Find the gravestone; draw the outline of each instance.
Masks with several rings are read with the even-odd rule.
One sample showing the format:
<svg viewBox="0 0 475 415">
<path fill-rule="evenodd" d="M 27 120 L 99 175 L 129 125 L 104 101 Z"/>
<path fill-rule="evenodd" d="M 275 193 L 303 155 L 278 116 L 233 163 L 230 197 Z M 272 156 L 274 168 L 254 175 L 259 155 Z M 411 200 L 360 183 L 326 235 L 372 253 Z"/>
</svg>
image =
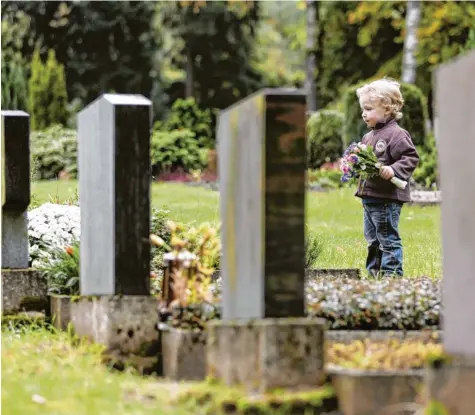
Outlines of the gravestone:
<svg viewBox="0 0 475 415">
<path fill-rule="evenodd" d="M 156 299 L 150 293 L 150 163 L 151 102 L 139 95 L 104 94 L 80 112 L 78 118 L 79 190 L 81 213 L 80 280 L 81 299 L 70 304 L 71 319 L 76 333 L 104 345 L 112 358 L 122 362 L 126 360 L 135 365 L 143 373 L 158 371 L 158 316 Z"/>
<path fill-rule="evenodd" d="M 457 414 L 466 414 L 473 413 L 475 406 L 475 308 L 474 294 L 475 290 L 475 218 L 474 214 L 475 198 L 475 186 L 472 181 L 475 176 L 475 164 L 472 159 L 475 152 L 475 84 L 473 80 L 475 72 L 475 50 L 437 68 L 435 81 L 436 117 L 436 132 L 439 157 L 441 188 L 444 194 L 442 205 L 443 281 L 443 338 L 444 348 L 451 358 L 435 365 L 427 373 L 428 401 L 435 401 L 445 409 L 444 413 Z"/>
<path fill-rule="evenodd" d="M 218 125 L 218 160 L 222 233 L 223 318 L 299 317 L 304 315 L 305 243 L 305 181 L 306 159 L 305 129 L 306 117 L 305 95 L 301 91 L 282 89 L 264 89 L 220 113 Z"/>
<path fill-rule="evenodd" d="M 149 233 L 150 213 L 150 152 L 151 102 L 142 96 L 104 94 L 79 113 L 78 120 L 79 194 L 81 211 L 80 286 L 82 295 L 111 295 L 115 294 L 136 295 L 149 295 L 150 251 Z"/>
<path fill-rule="evenodd" d="M 475 51 L 453 62 L 442 66 L 436 73 L 436 109 L 438 121 L 437 128 L 442 189 L 444 196 L 442 207 L 443 272 L 444 338 L 444 344 L 449 352 L 459 354 L 471 354 L 475 356 L 475 303 L 474 299 L 475 289 L 475 184 L 471 183 L 475 175 L 475 164 L 473 159 L 475 154 L 475 85 L 473 78 L 475 71 Z"/>
<path fill-rule="evenodd" d="M 2 111 L 2 136 L 1 151 L 2 175 L 2 268 L 17 269 L 28 269 L 28 250 L 27 209 L 30 202 L 30 164 L 29 141 L 29 115 L 22 111 Z"/>
<path fill-rule="evenodd" d="M 283 89 L 264 89 L 220 113 L 218 124 L 218 160 L 220 191 L 222 252 L 223 298 L 222 302 L 223 320 L 208 323 L 207 364 L 207 375 L 231 385 L 240 385 L 252 392 L 263 393 L 269 389 L 311 387 L 317 386 L 322 382 L 324 322 L 304 318 L 305 308 L 304 294 L 305 266 L 305 184 L 306 154 L 305 131 L 306 117 L 305 94 L 299 91 Z"/>
</svg>

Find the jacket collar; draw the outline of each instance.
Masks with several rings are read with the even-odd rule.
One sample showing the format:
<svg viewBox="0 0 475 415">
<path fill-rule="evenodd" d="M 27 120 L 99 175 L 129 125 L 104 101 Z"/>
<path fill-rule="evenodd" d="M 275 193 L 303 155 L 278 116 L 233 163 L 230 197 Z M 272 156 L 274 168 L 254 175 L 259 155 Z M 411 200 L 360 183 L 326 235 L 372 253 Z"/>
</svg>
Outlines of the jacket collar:
<svg viewBox="0 0 475 415">
<path fill-rule="evenodd" d="M 396 120 L 392 119 L 394 118 L 389 118 L 389 119 L 383 122 L 381 122 L 377 123 L 373 129 L 374 130 L 379 130 L 389 125 L 396 123 Z"/>
</svg>

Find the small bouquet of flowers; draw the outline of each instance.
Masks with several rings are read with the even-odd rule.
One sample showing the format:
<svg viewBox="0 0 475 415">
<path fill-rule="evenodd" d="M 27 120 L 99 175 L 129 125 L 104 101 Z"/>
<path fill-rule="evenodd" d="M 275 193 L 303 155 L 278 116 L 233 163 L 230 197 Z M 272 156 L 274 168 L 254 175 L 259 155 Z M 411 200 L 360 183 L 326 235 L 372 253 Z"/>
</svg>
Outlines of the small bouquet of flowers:
<svg viewBox="0 0 475 415">
<path fill-rule="evenodd" d="M 378 176 L 383 165 L 377 158 L 371 146 L 360 143 L 353 142 L 345 151 L 340 163 L 340 169 L 343 174 L 341 178 L 341 182 L 348 182 L 353 179 L 360 178 L 365 179 Z M 405 189 L 407 182 L 394 176 L 390 180 L 390 182 L 400 189 Z"/>
</svg>

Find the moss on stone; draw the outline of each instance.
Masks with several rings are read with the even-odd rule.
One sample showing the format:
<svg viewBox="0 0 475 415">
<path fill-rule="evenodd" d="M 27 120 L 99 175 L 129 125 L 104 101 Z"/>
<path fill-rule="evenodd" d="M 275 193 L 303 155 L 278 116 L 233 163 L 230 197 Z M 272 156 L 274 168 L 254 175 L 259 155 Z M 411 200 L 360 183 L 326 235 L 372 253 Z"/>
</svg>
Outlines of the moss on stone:
<svg viewBox="0 0 475 415">
<path fill-rule="evenodd" d="M 250 396 L 239 388 L 229 387 L 220 384 L 213 379 L 209 379 L 204 383 L 194 384 L 178 397 L 178 402 L 205 408 L 207 414 L 231 414 L 242 415 L 246 414 L 261 415 L 289 415 L 297 413 L 319 414 L 337 409 L 337 403 L 333 387 L 326 385 L 320 388 L 306 391 L 296 392 L 281 390 L 275 390 L 259 396 Z"/>
<path fill-rule="evenodd" d="M 49 309 L 49 305 L 48 298 L 41 296 L 25 296 L 21 301 L 19 307 L 20 310 L 31 311 L 36 311 L 41 312 Z"/>
</svg>

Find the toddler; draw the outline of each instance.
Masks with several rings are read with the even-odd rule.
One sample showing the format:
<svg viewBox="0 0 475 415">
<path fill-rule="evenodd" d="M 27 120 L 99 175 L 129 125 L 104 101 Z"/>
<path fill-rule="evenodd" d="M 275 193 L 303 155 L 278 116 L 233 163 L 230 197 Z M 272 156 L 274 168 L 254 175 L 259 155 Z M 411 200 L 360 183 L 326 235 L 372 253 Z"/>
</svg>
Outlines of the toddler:
<svg viewBox="0 0 475 415">
<path fill-rule="evenodd" d="M 403 254 L 402 243 L 399 233 L 399 221 L 402 205 L 410 200 L 410 188 L 409 183 L 403 191 L 390 182 L 393 175 L 408 182 L 419 162 L 419 157 L 409 133 L 400 127 L 397 122 L 402 116 L 401 111 L 404 101 L 400 91 L 400 85 L 395 81 L 388 79 L 381 79 L 362 86 L 356 92 L 362 112 L 362 118 L 371 131 L 363 137 L 362 143 L 372 146 L 379 161 L 384 165 L 380 170 L 380 177 L 376 177 L 365 180 L 360 180 L 356 194 L 362 201 L 364 212 L 364 234 L 368 244 L 366 267 L 371 276 L 403 276 Z"/>
</svg>

